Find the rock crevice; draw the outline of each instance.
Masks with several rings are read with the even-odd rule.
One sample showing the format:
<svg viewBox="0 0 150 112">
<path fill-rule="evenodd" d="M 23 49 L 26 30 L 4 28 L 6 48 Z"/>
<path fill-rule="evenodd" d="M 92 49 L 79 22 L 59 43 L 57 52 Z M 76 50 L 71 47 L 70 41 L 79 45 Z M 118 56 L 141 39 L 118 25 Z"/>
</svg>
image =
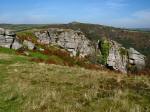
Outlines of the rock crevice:
<svg viewBox="0 0 150 112">
<path fill-rule="evenodd" d="M 66 49 L 66 50 L 70 52 L 72 56 L 76 56 L 78 55 L 82 57 L 84 57 L 88 55 L 93 53 L 94 49 L 94 48 L 91 43 L 85 36 L 82 32 L 78 31 L 76 31 L 69 29 L 61 29 L 55 28 L 51 28 L 46 31 L 42 32 L 35 32 L 36 37 L 37 35 L 38 41 L 39 43 L 44 44 L 54 44 Z"/>
<path fill-rule="evenodd" d="M 17 39 L 16 35 L 13 31 L 4 29 L 2 28 L 0 28 L 0 46 L 3 47 L 15 49 L 18 49 L 22 47 L 22 46 L 19 41 L 19 39 Z"/>
<path fill-rule="evenodd" d="M 145 56 L 140 53 L 133 48 L 127 49 L 125 48 L 120 44 L 115 41 L 110 40 L 106 40 L 104 41 L 108 41 L 110 48 L 108 50 L 108 56 L 106 58 L 106 66 L 109 68 L 119 71 L 123 73 L 127 73 L 128 72 L 131 70 L 136 69 L 136 71 L 142 70 L 145 66 Z M 100 47 L 100 51 L 102 52 L 102 50 Z M 103 53 L 102 54 L 103 56 Z"/>
</svg>

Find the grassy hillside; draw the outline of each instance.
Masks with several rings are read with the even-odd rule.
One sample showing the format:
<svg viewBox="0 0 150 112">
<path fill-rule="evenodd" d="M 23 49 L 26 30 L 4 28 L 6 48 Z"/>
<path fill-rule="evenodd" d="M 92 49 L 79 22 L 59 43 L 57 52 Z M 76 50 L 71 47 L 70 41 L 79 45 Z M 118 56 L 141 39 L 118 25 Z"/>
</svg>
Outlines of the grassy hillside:
<svg viewBox="0 0 150 112">
<path fill-rule="evenodd" d="M 50 64 L 38 63 L 31 62 L 30 58 L 39 56 L 34 54 L 30 57 L 25 56 L 17 55 L 14 50 L 4 49 L 0 49 L 0 112 L 150 112 L 150 77 L 146 76 L 128 76 L 121 74 L 108 71 L 100 70 L 89 70 L 79 67 L 70 67 Z M 44 59 L 47 58 L 40 55 L 40 58 L 43 57 Z"/>
</svg>

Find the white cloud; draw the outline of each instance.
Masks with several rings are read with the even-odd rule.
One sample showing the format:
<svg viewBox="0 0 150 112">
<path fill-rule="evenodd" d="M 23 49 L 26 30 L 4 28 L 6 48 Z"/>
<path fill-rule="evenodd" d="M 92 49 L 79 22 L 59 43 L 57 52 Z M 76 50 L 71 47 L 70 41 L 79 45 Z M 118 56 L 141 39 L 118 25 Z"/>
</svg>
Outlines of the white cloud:
<svg viewBox="0 0 150 112">
<path fill-rule="evenodd" d="M 125 0 L 108 0 L 106 1 L 106 5 L 109 9 L 110 8 L 116 9 L 122 7 L 127 6 L 127 3 L 125 3 Z"/>
<path fill-rule="evenodd" d="M 149 28 L 150 26 L 150 10 L 141 10 L 136 12 L 135 12 L 131 15 L 128 17 L 118 19 L 113 21 L 112 24 L 116 26 L 128 27 L 132 28 L 130 27 L 138 27 L 136 28 L 141 27 L 145 28 L 145 27 Z"/>
</svg>

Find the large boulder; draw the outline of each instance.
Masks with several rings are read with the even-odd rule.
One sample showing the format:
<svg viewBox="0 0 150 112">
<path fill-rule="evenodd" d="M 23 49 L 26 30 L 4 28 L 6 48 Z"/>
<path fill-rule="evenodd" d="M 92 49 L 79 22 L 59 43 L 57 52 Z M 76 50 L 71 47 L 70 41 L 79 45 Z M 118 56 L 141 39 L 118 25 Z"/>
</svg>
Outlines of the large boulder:
<svg viewBox="0 0 150 112">
<path fill-rule="evenodd" d="M 82 32 L 78 31 L 76 31 L 69 29 L 68 29 L 51 28 L 46 31 L 39 32 L 35 32 L 35 34 L 38 38 L 38 42 L 40 42 L 42 44 L 52 44 L 57 45 L 67 50 L 71 53 L 72 56 L 76 56 L 78 55 L 82 57 L 84 57 L 93 53 L 94 49 L 94 48 L 91 43 L 85 36 Z"/>
<path fill-rule="evenodd" d="M 27 49 L 32 50 L 35 48 L 35 44 L 32 43 L 32 42 L 25 40 L 24 39 L 23 46 L 27 47 Z"/>
<path fill-rule="evenodd" d="M 128 50 L 129 58 L 129 64 L 133 65 L 139 70 L 143 69 L 145 66 L 145 56 L 140 53 L 133 48 L 131 48 Z"/>
<path fill-rule="evenodd" d="M 114 41 L 110 41 L 110 46 L 111 46 L 109 50 L 109 54 L 107 58 L 107 66 L 110 67 L 111 67 L 115 70 L 119 71 L 123 73 L 127 73 L 127 67 L 126 69 L 127 63 L 127 55 L 125 54 L 121 54 L 121 50 L 125 50 L 126 49 L 121 46 L 121 45 Z"/>
<path fill-rule="evenodd" d="M 104 63 L 107 67 L 117 71 L 119 71 L 123 73 L 127 73 L 131 71 L 135 72 L 136 71 L 142 70 L 145 66 L 145 56 L 140 53 L 133 48 L 127 49 L 125 48 L 120 44 L 115 41 L 109 40 L 103 40 L 103 43 L 101 40 L 99 43 L 100 48 L 99 46 L 99 48 L 101 52 L 101 54 L 103 58 L 100 60 L 104 60 L 105 63 Z M 110 47 L 106 47 L 106 45 L 108 46 Z"/>
<path fill-rule="evenodd" d="M 0 28 L 0 46 L 3 47 L 15 49 L 18 49 L 22 47 L 20 42 L 18 40 L 15 33 L 13 31 L 4 29 L 2 28 Z"/>
<path fill-rule="evenodd" d="M 20 49 L 23 45 L 20 43 L 19 39 L 16 38 L 12 44 L 11 48 L 16 50 Z"/>
</svg>

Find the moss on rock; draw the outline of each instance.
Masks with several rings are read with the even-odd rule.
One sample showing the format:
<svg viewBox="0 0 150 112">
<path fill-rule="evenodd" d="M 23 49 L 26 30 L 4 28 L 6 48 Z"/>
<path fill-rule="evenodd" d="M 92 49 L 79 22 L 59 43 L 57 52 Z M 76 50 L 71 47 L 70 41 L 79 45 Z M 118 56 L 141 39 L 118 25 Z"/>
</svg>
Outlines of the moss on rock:
<svg viewBox="0 0 150 112">
<path fill-rule="evenodd" d="M 127 56 L 128 55 L 128 51 L 124 48 L 122 46 L 119 50 L 121 56 L 125 56 L 123 55 Z"/>
<path fill-rule="evenodd" d="M 110 45 L 109 41 L 106 39 L 101 41 L 100 40 L 99 47 L 101 51 L 101 63 L 105 65 L 107 64 L 107 58 L 109 55 L 109 50 L 111 46 Z"/>
</svg>

